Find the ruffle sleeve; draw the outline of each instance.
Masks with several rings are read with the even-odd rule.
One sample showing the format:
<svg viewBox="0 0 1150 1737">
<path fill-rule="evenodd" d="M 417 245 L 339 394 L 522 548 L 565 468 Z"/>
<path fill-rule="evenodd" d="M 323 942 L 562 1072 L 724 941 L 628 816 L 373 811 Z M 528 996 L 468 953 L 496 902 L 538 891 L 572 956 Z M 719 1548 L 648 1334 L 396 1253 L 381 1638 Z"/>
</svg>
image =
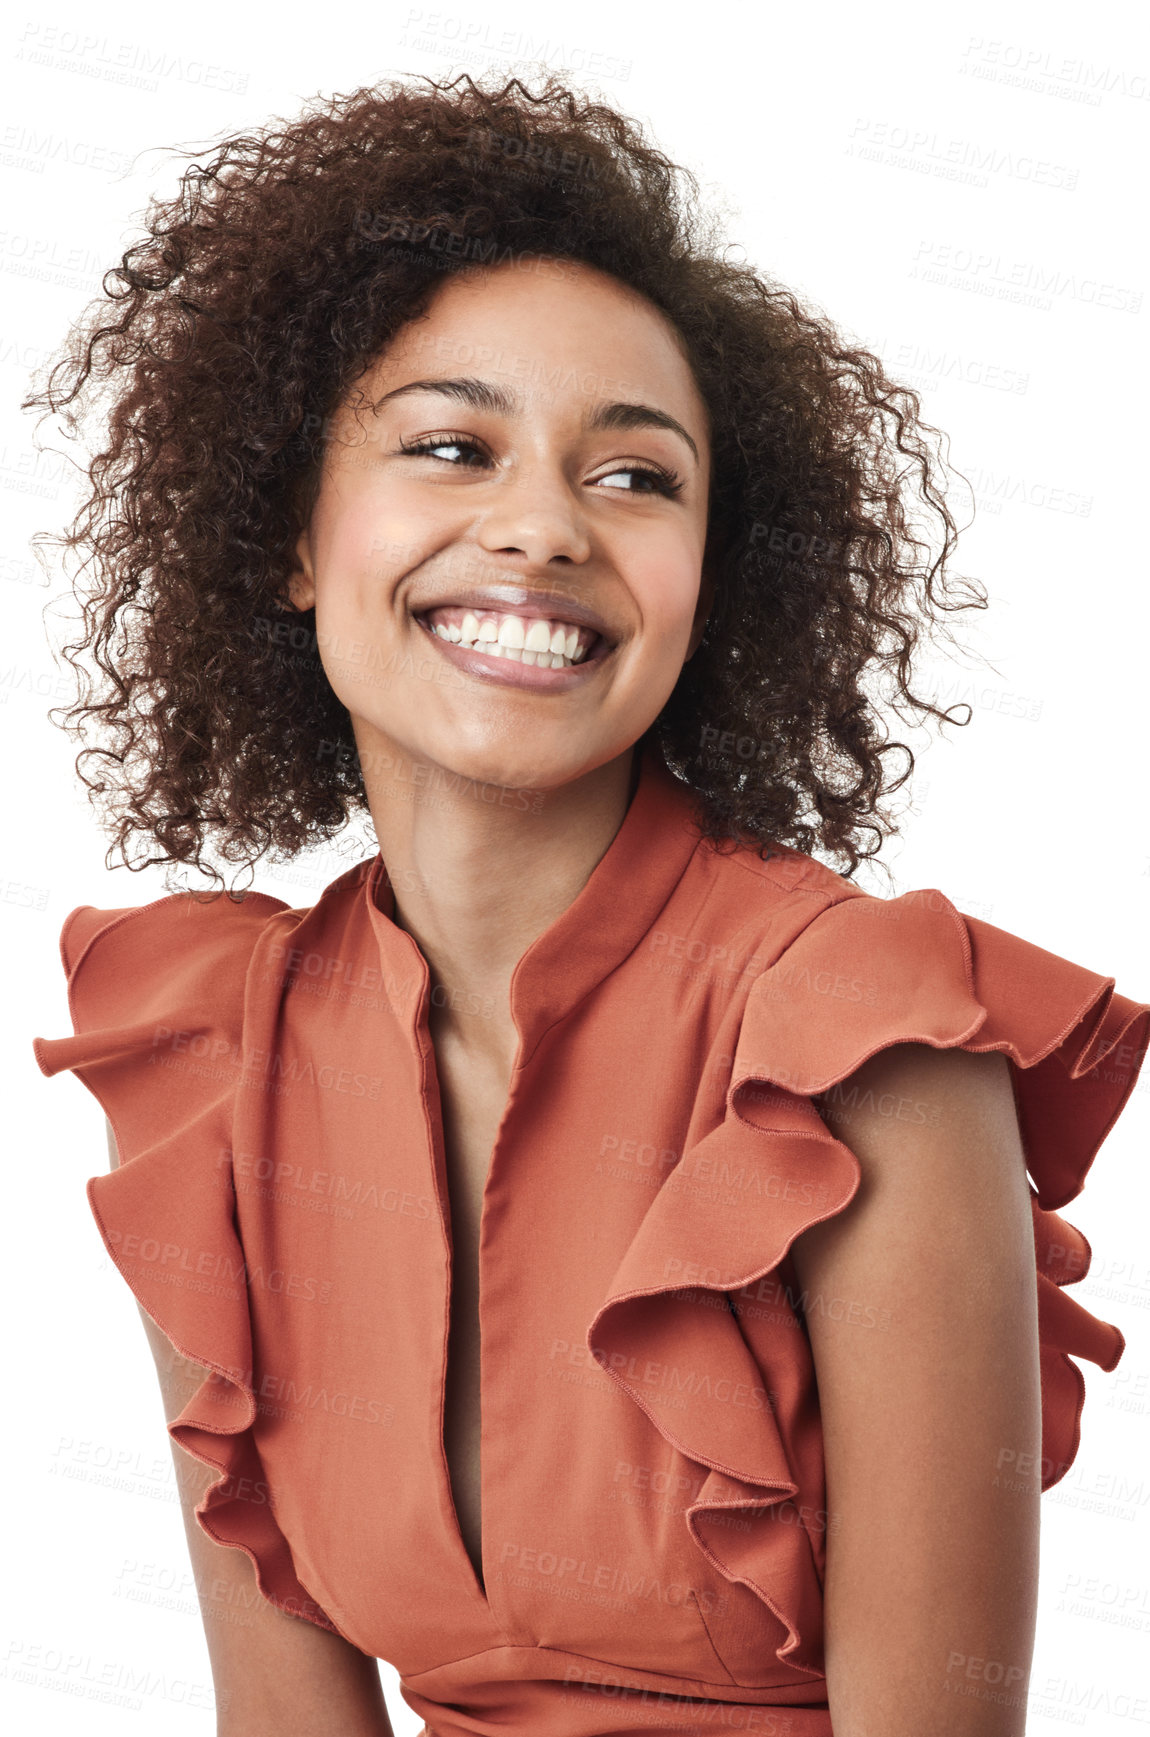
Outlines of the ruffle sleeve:
<svg viewBox="0 0 1150 1737">
<path fill-rule="evenodd" d="M 201 1529 L 218 1543 L 243 1549 L 253 1561 L 260 1593 L 278 1608 L 338 1633 L 336 1626 L 297 1579 L 288 1542 L 277 1524 L 253 1431 L 257 1416 L 245 1260 L 236 1225 L 231 1143 L 233 1100 L 242 1069 L 243 1012 L 249 962 L 261 929 L 285 904 L 263 894 L 249 894 L 237 902 L 223 895 L 207 903 L 181 894 L 124 910 L 74 909 L 59 936 L 74 1036 L 32 1042 L 38 1066 L 46 1076 L 70 1069 L 96 1099 L 112 1124 L 119 1160 L 117 1168 L 87 1180 L 87 1198 L 108 1252 L 141 1305 L 179 1353 L 211 1371 L 167 1430 L 188 1453 L 221 1472 L 194 1510 Z"/>
<path fill-rule="evenodd" d="M 1086 1276 L 1092 1254 L 1085 1236 L 1056 1212 L 1080 1193 L 1095 1156 L 1134 1088 L 1147 1048 L 1150 1007 L 1116 993 L 1115 982 L 978 919 L 963 917 L 943 894 L 932 890 L 885 902 L 861 897 L 832 907 L 811 925 L 752 993 L 730 1087 L 732 1100 L 755 1080 L 807 1097 L 829 1092 L 878 1051 L 903 1041 L 1005 1054 L 1011 1064 L 1023 1147 L 1032 1184 L 1043 1386 L 1043 1489 L 1058 1483 L 1076 1457 L 1085 1388 L 1072 1355 L 1113 1371 L 1125 1346 L 1120 1329 L 1095 1317 L 1063 1289 Z M 839 984 L 842 998 L 827 1001 Z"/>
<path fill-rule="evenodd" d="M 858 892 L 821 909 L 753 983 L 725 1063 L 729 1074 L 719 1122 L 687 1148 L 645 1217 L 586 1336 L 591 1353 L 677 1449 L 709 1470 L 685 1521 L 699 1548 L 730 1582 L 750 1588 L 775 1623 L 776 1657 L 798 1671 L 821 1669 L 821 1584 L 825 1570 L 820 1439 L 807 1350 L 789 1303 L 790 1247 L 803 1231 L 845 1209 L 862 1181 L 858 1159 L 831 1131 L 813 1103 L 879 1051 L 903 1042 L 1004 1053 L 1010 1062 L 1031 1193 L 1037 1269 L 1043 1424 L 1042 1489 L 1058 1483 L 1076 1457 L 1085 1384 L 1074 1357 L 1113 1371 L 1124 1349 L 1123 1334 L 1066 1293 L 1090 1268 L 1087 1238 L 1056 1211 L 1080 1193 L 1094 1157 L 1134 1088 L 1150 1036 L 1150 1005 L 1116 994 L 1115 982 L 958 910 L 932 889 L 882 901 Z M 709 1372 L 671 1418 L 645 1400 L 643 1373 L 653 1362 Z M 738 1625 L 716 1640 L 739 1681 L 754 1684 L 763 1623 L 736 1602 Z M 730 1399 L 757 1386 L 771 1401 L 757 1410 Z"/>
</svg>

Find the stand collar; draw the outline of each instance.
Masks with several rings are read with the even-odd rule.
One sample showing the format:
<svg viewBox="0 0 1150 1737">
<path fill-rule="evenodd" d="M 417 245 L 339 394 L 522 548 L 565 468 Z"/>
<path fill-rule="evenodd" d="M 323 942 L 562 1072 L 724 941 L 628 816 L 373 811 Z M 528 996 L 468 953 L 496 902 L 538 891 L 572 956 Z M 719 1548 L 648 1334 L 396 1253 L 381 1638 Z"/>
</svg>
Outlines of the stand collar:
<svg viewBox="0 0 1150 1737">
<path fill-rule="evenodd" d="M 640 944 L 668 902 L 700 842 L 697 797 L 667 769 L 658 748 L 646 743 L 641 751 L 639 781 L 619 829 L 575 899 L 528 947 L 511 974 L 510 1010 L 521 1040 L 521 1065 L 529 1059 L 543 1034 L 604 980 Z M 379 944 L 386 982 L 395 983 L 413 975 L 426 986 L 428 965 L 412 936 L 394 924 L 395 896 L 380 851 L 369 864 L 362 885 L 371 925 Z M 413 1026 L 423 1000 L 421 992 L 402 995 L 403 1008 Z"/>
</svg>

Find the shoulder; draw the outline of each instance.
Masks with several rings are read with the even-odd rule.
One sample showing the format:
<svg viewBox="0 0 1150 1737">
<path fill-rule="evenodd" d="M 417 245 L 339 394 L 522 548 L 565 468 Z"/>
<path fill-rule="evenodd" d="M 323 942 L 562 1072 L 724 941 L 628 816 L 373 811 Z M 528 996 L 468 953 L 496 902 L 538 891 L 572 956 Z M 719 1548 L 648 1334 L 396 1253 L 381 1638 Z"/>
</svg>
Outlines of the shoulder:
<svg viewBox="0 0 1150 1737">
<path fill-rule="evenodd" d="M 378 858 L 358 862 L 323 888 L 315 904 L 296 907 L 264 892 L 177 893 L 136 906 L 116 908 L 75 907 L 61 926 L 59 948 L 74 1036 L 32 1040 L 37 1065 L 46 1076 L 71 1068 L 87 1083 L 125 1078 L 143 1062 L 152 1065 L 164 1049 L 189 1073 L 191 1060 L 232 1065 L 239 1059 L 242 1033 L 254 1009 L 268 1010 L 278 998 L 284 982 L 284 949 L 296 936 L 345 924 L 368 883 Z"/>
<path fill-rule="evenodd" d="M 1134 1090 L 1150 1039 L 1150 1002 L 1119 993 L 1115 978 L 960 911 L 939 889 L 923 889 L 886 901 L 855 893 L 829 902 L 810 916 L 758 974 L 746 999 L 727 1092 L 728 1117 L 778 1139 L 797 1138 L 829 1180 L 831 1206 L 801 1222 L 793 1245 L 796 1269 L 813 1294 L 868 1299 L 900 1322 L 898 1343 L 886 1333 L 869 1345 L 899 1365 L 916 1356 L 925 1383 L 950 1330 L 969 1352 L 971 1322 L 979 1320 L 974 1390 L 1004 1344 L 1014 1359 L 1006 1387 L 1032 1367 L 1033 1343 L 1022 1336 L 1036 1303 L 1042 1398 L 1042 1488 L 1058 1482 L 1075 1458 L 1086 1386 L 1075 1357 L 1113 1370 L 1125 1345 L 1120 1328 L 1093 1315 L 1068 1292 L 1090 1270 L 1091 1245 L 1058 1210 L 1081 1194 L 1095 1158 Z M 848 1385 L 860 1369 L 859 1339 L 821 1322 L 815 1329 L 822 1363 Z M 885 1381 L 887 1365 L 876 1357 L 875 1382 Z"/>
<path fill-rule="evenodd" d="M 215 1543 L 239 1548 L 255 1562 L 258 1588 L 270 1604 L 338 1633 L 334 1624 L 295 1577 L 290 1547 L 268 1510 L 234 1497 L 259 1465 L 251 1315 L 245 1281 L 249 1266 L 236 1205 L 232 1159 L 237 1101 L 243 1077 L 245 1006 L 261 948 L 299 921 L 301 913 L 264 894 L 240 898 L 175 895 L 125 909 L 75 908 L 64 922 L 59 941 L 74 1035 L 33 1041 L 37 1062 L 47 1076 L 71 1069 L 105 1112 L 111 1168 L 87 1179 L 87 1198 L 108 1255 L 144 1312 L 157 1362 L 168 1362 L 159 1334 L 180 1357 L 209 1375 L 183 1389 L 169 1409 L 168 1431 L 175 1443 L 214 1471 L 210 1489 L 201 1479 L 194 1511 L 199 1530 Z"/>
<path fill-rule="evenodd" d="M 948 1081 L 980 1096 L 1001 1095 L 1002 1068 L 975 1059 L 1000 1055 L 1008 1063 L 1027 1160 L 1043 1208 L 1056 1209 L 1075 1196 L 1102 1140 L 1134 1088 L 1150 1036 L 1150 1004 L 1118 993 L 1115 979 L 962 912 L 938 889 L 913 890 L 891 900 L 878 899 L 839 882 L 833 897 L 789 919 L 790 938 L 766 956 L 748 991 L 736 1045 L 728 1096 L 733 1110 L 751 1121 L 761 1117 L 755 1088 L 766 1085 L 823 1102 L 837 1090 L 840 1104 L 864 1088 L 858 1071 L 885 1052 L 901 1051 L 873 1064 L 868 1084 L 892 1091 L 898 1079 Z M 963 1051 L 963 1061 L 910 1053 L 916 1048 L 934 1052 Z"/>
<path fill-rule="evenodd" d="M 741 983 L 772 965 L 815 920 L 838 903 L 867 896 L 814 857 L 780 845 L 764 846 L 709 838 L 702 839 L 677 894 L 676 915 L 679 943 L 726 975 L 733 961 L 737 961 L 736 977 Z"/>
<path fill-rule="evenodd" d="M 127 957 L 152 950 L 172 946 L 175 961 L 196 954 L 220 956 L 243 946 L 245 938 L 252 940 L 270 915 L 288 908 L 285 902 L 264 894 L 251 892 L 240 895 L 217 894 L 207 897 L 176 893 L 136 906 L 108 909 L 84 905 L 72 909 L 62 925 L 59 940 L 60 955 L 66 976 L 71 980 L 91 955 L 102 957 L 112 952 Z"/>
<path fill-rule="evenodd" d="M 1150 1003 L 1118 993 L 1115 976 L 1068 959 L 1036 942 L 962 912 L 939 888 L 916 888 L 893 898 L 877 898 L 804 853 L 781 847 L 765 851 L 711 847 L 700 854 L 708 885 L 703 910 L 711 944 L 721 938 L 719 960 L 737 959 L 746 994 L 731 1090 L 755 1077 L 810 1097 L 844 1080 L 877 1053 L 898 1044 L 1004 1055 L 1013 1068 L 1028 1074 L 1022 1126 L 1038 1131 L 1042 1095 L 1056 1120 L 1064 1080 L 1091 1075 L 1097 1090 L 1073 1094 L 1077 1103 L 1094 1098 L 1092 1122 L 1105 1130 L 1132 1090 L 1146 1051 Z M 1063 1172 L 1058 1178 L 1059 1205 L 1078 1191 Z"/>
<path fill-rule="evenodd" d="M 728 838 L 719 842 L 707 837 L 697 853 L 697 862 L 713 888 L 718 888 L 722 904 L 740 905 L 748 917 L 758 916 L 767 919 L 785 909 L 807 912 L 808 917 L 840 900 L 868 896 L 819 860 L 788 846 L 743 844 Z"/>
<path fill-rule="evenodd" d="M 264 894 L 250 893 L 239 899 L 220 894 L 207 899 L 179 893 L 130 908 L 76 907 L 65 920 L 59 936 L 59 954 L 67 982 L 68 1000 L 75 1036 L 71 1039 L 35 1039 L 33 1047 L 40 1069 L 47 1074 L 78 1065 L 82 1058 L 76 1044 L 104 1032 L 203 1026 L 205 1022 L 226 1024 L 241 998 L 252 953 L 268 924 L 289 908 L 283 902 Z"/>
</svg>

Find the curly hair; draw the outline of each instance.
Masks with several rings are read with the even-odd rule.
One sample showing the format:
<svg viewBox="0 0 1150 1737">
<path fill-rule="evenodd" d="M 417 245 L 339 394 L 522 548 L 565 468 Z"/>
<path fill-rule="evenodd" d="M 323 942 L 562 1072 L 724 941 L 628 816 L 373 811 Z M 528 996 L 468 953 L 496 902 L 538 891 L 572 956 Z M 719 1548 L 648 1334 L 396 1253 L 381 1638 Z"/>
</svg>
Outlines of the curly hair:
<svg viewBox="0 0 1150 1737">
<path fill-rule="evenodd" d="M 317 494 L 327 422 L 354 381 L 406 323 L 425 311 L 446 273 L 532 256 L 579 260 L 636 289 L 677 326 L 711 422 L 713 466 L 705 558 L 717 586 L 703 640 L 649 731 L 673 772 L 696 792 L 707 836 L 822 853 L 848 877 L 897 829 L 883 801 L 914 769 L 912 749 L 888 738 L 882 707 L 962 723 L 909 685 L 919 645 L 955 609 L 987 607 L 981 586 L 946 573 L 958 532 L 944 498 L 945 467 L 916 395 L 787 288 L 730 259 L 716 219 L 701 209 L 695 177 L 654 148 L 637 122 L 548 75 L 533 96 L 520 79 L 391 81 L 312 103 L 293 121 L 232 137 L 183 172 L 177 195 L 148 204 L 144 237 L 126 250 L 25 407 L 58 414 L 69 436 L 99 407 L 102 444 L 84 469 L 90 489 L 58 546 L 84 555 L 74 589 L 82 604 L 82 637 L 63 650 L 80 681 L 63 726 L 80 739 L 100 728 L 75 765 L 127 867 L 186 864 L 220 878 L 202 855 L 209 841 L 227 863 L 281 860 L 332 837 L 368 805 L 349 715 L 332 691 L 317 651 L 314 611 L 294 615 L 285 656 L 283 622 L 295 543 Z M 137 835 L 157 854 L 130 859 Z"/>
</svg>

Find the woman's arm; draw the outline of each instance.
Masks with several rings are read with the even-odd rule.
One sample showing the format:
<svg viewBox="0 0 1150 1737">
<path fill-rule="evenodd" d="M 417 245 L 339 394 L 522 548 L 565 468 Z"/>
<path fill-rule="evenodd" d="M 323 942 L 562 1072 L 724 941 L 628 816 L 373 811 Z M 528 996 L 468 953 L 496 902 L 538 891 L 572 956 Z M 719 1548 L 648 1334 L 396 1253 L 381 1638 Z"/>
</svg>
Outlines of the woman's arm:
<svg viewBox="0 0 1150 1737">
<path fill-rule="evenodd" d="M 186 1536 L 205 1629 L 217 1704 L 217 1737 L 363 1737 L 393 1737 L 376 1661 L 337 1635 L 276 1608 L 258 1590 L 252 1561 L 245 1551 L 216 1544 L 205 1533 L 194 1516 L 195 1505 L 218 1474 L 171 1441 Z M 179 1355 L 149 1316 L 140 1310 L 158 1371 L 167 1421 L 174 1420 L 209 1371 Z M 107 1132 L 110 1168 L 116 1169 L 118 1158 L 110 1123 Z"/>
<path fill-rule="evenodd" d="M 1035 1628 L 1038 1578 L 1041 1420 L 1035 1255 L 1029 1193 L 1008 1068 L 1003 1057 L 905 1044 L 881 1052 L 816 1103 L 831 1131 L 855 1152 L 863 1175 L 848 1208 L 798 1237 L 791 1252 L 801 1288 L 812 1296 L 844 1297 L 872 1306 L 878 1326 L 857 1326 L 858 1312 L 810 1307 L 808 1317 L 824 1430 L 827 1482 L 826 1671 L 836 1737 L 1022 1737 Z"/>
</svg>

